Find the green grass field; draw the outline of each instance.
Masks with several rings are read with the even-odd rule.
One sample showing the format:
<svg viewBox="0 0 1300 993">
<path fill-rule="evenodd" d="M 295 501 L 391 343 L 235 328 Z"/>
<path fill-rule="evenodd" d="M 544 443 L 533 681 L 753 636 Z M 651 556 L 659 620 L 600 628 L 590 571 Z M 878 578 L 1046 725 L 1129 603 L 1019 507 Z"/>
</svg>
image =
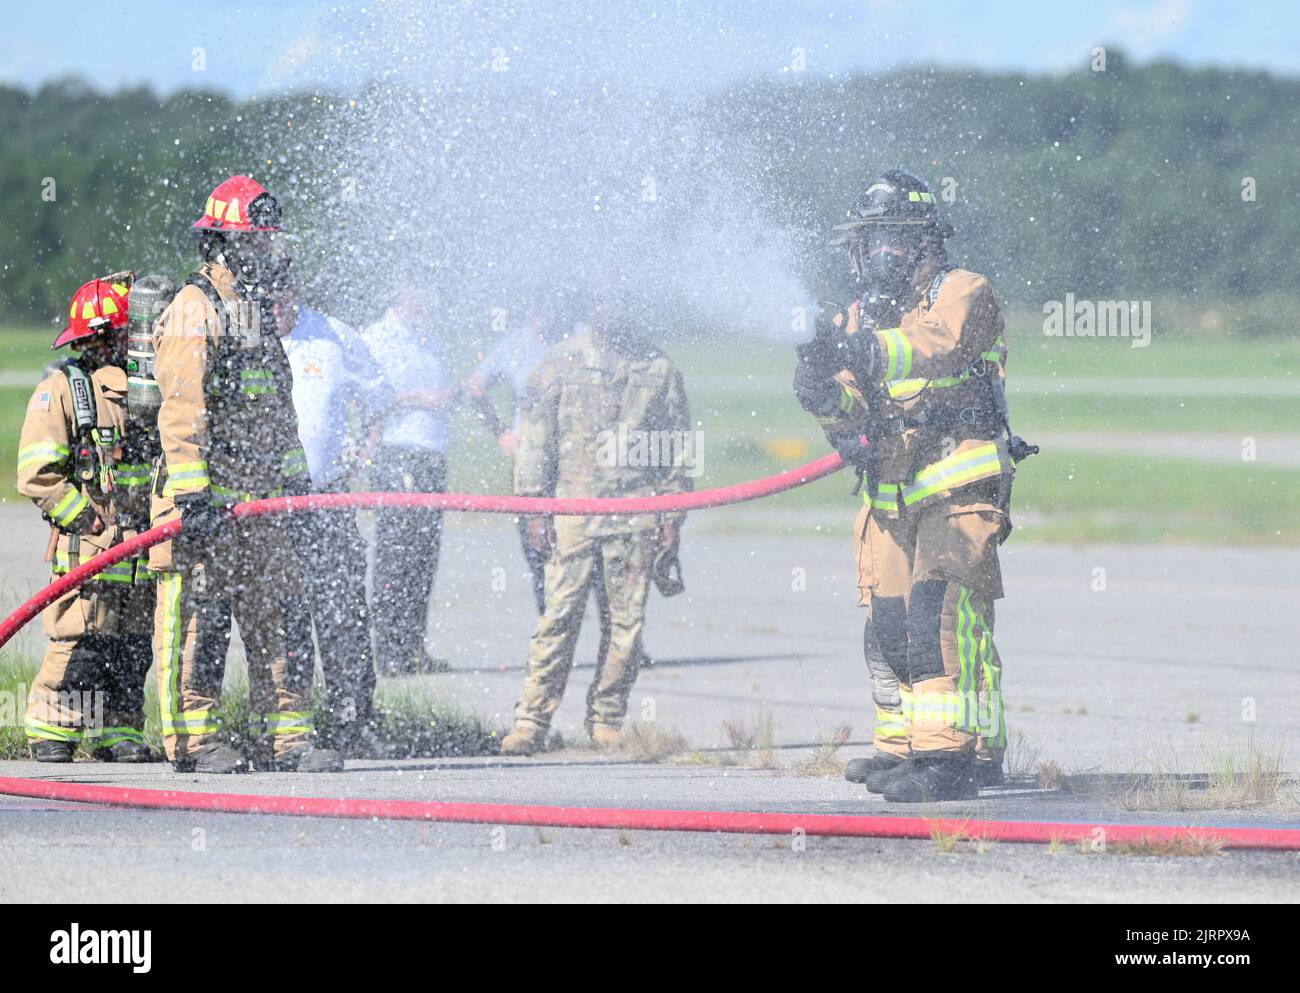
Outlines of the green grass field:
<svg viewBox="0 0 1300 993">
<path fill-rule="evenodd" d="M 1047 450 L 1023 465 L 1016 482 L 1016 504 L 1022 540 L 1300 544 L 1300 470 L 1205 462 L 1123 453 L 1118 442 L 1141 432 L 1300 433 L 1299 396 L 1288 395 L 1300 382 L 1300 341 L 1159 338 L 1142 350 L 1116 339 L 1053 339 L 1015 329 L 1010 333 L 1013 410 L 1017 431 L 1031 440 L 1047 432 L 1097 433 L 1117 440 L 1117 450 L 1092 452 Z M 703 470 L 696 487 L 724 485 L 781 471 L 828 450 L 815 424 L 800 410 L 789 389 L 793 362 L 788 347 L 757 338 L 743 343 L 721 340 L 666 346 L 685 372 L 695 426 L 703 432 Z M 0 331 L 0 498 L 14 499 L 14 467 L 18 433 L 31 387 L 11 382 L 29 372 L 32 385 L 49 354 L 47 332 Z M 853 507 L 848 474 L 843 474 L 770 499 L 762 505 L 771 513 L 738 516 L 739 527 L 815 532 L 827 516 Z M 459 491 L 507 492 L 510 476 L 492 441 L 471 415 L 462 411 L 454 417 L 450 486 Z M 1017 377 L 1034 389 L 1015 390 Z M 1070 389 L 1059 394 L 1054 380 Z"/>
</svg>

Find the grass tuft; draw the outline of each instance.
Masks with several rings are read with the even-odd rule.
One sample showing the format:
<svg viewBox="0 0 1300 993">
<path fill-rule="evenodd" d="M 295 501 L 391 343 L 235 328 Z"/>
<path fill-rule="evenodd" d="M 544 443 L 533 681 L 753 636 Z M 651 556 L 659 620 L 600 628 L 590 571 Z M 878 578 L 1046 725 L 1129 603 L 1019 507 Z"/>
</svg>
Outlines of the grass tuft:
<svg viewBox="0 0 1300 993">
<path fill-rule="evenodd" d="M 616 752 L 620 757 L 643 763 L 662 763 L 678 757 L 690 751 L 689 743 L 683 734 L 675 728 L 660 728 L 657 723 L 635 721 L 623 726 Z"/>
<path fill-rule="evenodd" d="M 1123 777 L 1116 801 L 1125 810 L 1166 811 L 1242 809 L 1276 803 L 1286 779 L 1286 747 L 1267 748 L 1260 746 L 1252 734 L 1243 754 L 1226 749 L 1210 755 L 1205 763 L 1209 773 L 1198 775 L 1178 772 L 1176 758 L 1159 751 L 1152 751 L 1145 769 Z"/>
<path fill-rule="evenodd" d="M 838 755 L 839 749 L 850 740 L 852 728 L 847 724 L 840 724 L 828 738 L 824 739 L 809 758 L 795 765 L 791 771 L 797 775 L 818 778 L 843 778 L 846 764 Z"/>
</svg>

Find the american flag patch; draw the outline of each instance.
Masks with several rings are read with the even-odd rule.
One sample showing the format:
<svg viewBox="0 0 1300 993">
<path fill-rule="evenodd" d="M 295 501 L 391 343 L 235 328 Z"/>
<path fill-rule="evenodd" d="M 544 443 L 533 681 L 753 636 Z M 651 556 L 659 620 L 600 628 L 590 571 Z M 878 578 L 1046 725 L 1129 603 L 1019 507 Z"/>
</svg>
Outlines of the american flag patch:
<svg viewBox="0 0 1300 993">
<path fill-rule="evenodd" d="M 33 397 L 29 406 L 29 410 L 34 411 L 49 411 L 51 404 L 51 393 L 47 391 L 36 393 Z"/>
</svg>

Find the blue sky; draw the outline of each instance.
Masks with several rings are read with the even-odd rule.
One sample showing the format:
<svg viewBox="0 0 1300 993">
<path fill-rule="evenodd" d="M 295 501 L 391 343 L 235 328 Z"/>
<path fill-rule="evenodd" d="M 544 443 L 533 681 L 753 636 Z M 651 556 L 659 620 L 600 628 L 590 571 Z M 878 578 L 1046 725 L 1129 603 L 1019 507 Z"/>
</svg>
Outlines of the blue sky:
<svg viewBox="0 0 1300 993">
<path fill-rule="evenodd" d="M 1300 75 L 1300 4 L 1154 0 L 1078 3 L 873 0 L 646 0 L 590 2 L 375 0 L 365 3 L 282 0 L 265 4 L 191 3 L 138 0 L 87 3 L 49 0 L 39 3 L 8 3 L 0 49 L 0 82 L 31 87 L 74 72 L 105 88 L 146 83 L 163 93 L 198 85 L 243 96 L 311 86 L 346 90 L 379 73 L 450 73 L 481 69 L 503 52 L 517 71 L 542 79 L 594 64 L 675 87 L 781 73 L 801 48 L 808 73 L 824 74 L 921 64 L 1059 72 L 1083 67 L 1094 45 L 1115 44 L 1140 61 L 1169 57 L 1193 65 L 1260 68 Z M 196 47 L 205 50 L 202 70 L 192 67 Z"/>
</svg>

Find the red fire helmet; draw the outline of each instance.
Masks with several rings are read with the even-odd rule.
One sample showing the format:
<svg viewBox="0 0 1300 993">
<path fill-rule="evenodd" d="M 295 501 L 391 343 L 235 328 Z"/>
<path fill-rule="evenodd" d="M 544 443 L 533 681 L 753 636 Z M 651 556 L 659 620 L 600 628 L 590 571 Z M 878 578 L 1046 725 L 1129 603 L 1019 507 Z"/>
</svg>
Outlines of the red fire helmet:
<svg viewBox="0 0 1300 993">
<path fill-rule="evenodd" d="M 86 338 L 101 334 L 109 330 L 124 328 L 128 321 L 128 304 L 129 284 L 119 282 L 113 283 L 97 278 L 82 285 L 72 297 L 69 314 L 69 324 L 54 341 L 52 348 L 57 349 Z"/>
<path fill-rule="evenodd" d="M 193 229 L 231 232 L 280 232 L 281 210 L 277 200 L 257 181 L 247 176 L 235 175 L 218 185 L 207 200 L 203 216 L 192 225 Z"/>
</svg>

